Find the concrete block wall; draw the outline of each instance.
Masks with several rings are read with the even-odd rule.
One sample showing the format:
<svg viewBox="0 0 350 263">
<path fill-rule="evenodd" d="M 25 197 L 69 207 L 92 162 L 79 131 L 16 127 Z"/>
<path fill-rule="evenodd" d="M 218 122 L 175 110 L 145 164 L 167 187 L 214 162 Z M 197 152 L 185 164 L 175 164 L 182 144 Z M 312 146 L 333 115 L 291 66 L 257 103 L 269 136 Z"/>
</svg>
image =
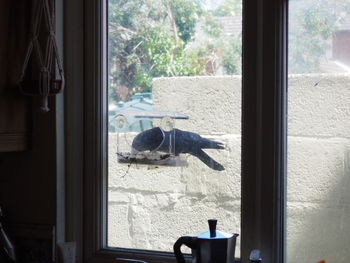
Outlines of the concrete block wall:
<svg viewBox="0 0 350 263">
<path fill-rule="evenodd" d="M 207 153 L 224 166 L 226 171 L 218 172 L 210 169 L 193 156 L 185 156 L 188 167 L 172 167 L 119 164 L 116 158 L 118 135 L 112 132 L 109 136 L 109 195 L 108 242 L 109 246 L 171 251 L 174 242 L 180 235 L 195 235 L 207 229 L 206 219 L 215 217 L 219 220 L 218 229 L 228 232 L 240 232 L 240 186 L 241 80 L 239 76 L 224 76 L 220 77 L 180 77 L 155 79 L 153 85 L 154 107 L 161 110 L 174 110 L 189 116 L 189 120 L 179 120 L 174 123 L 177 128 L 198 133 L 205 137 L 223 142 L 226 150 L 207 150 Z M 350 76 L 342 75 L 294 75 L 289 77 L 288 199 L 288 262 L 315 262 L 323 258 L 330 262 L 346 262 L 350 252 L 347 247 L 350 242 L 350 158 Z M 239 241 L 236 254 L 239 257 Z"/>
<path fill-rule="evenodd" d="M 153 87 L 154 105 L 155 109 L 177 111 L 190 117 L 189 120 L 178 120 L 174 123 L 177 128 L 198 133 L 205 137 L 222 142 L 225 146 L 225 150 L 207 150 L 208 154 L 225 167 L 225 171 L 220 172 L 212 170 L 195 157 L 191 156 L 183 156 L 188 163 L 188 167 L 177 167 L 149 166 L 134 164 L 129 167 L 125 164 L 118 164 L 116 156 L 118 135 L 112 132 L 109 136 L 109 220 L 108 245 L 145 249 L 172 251 L 172 247 L 177 238 L 183 235 L 196 235 L 207 230 L 207 218 L 218 218 L 218 229 L 228 232 L 239 232 L 240 224 L 240 113 L 241 102 L 240 77 L 225 77 L 221 78 L 201 77 L 198 78 L 177 78 L 155 79 Z M 124 141 L 119 138 L 119 142 L 132 141 L 129 137 Z"/>
<path fill-rule="evenodd" d="M 289 79 L 288 157 L 287 197 L 288 201 L 287 216 L 287 245 L 288 262 L 316 262 L 323 258 L 328 262 L 339 262 L 344 263 L 349 261 L 350 251 L 349 247 L 350 241 L 350 148 L 350 75 L 341 75 L 314 74 L 316 75 L 291 75 Z"/>
</svg>

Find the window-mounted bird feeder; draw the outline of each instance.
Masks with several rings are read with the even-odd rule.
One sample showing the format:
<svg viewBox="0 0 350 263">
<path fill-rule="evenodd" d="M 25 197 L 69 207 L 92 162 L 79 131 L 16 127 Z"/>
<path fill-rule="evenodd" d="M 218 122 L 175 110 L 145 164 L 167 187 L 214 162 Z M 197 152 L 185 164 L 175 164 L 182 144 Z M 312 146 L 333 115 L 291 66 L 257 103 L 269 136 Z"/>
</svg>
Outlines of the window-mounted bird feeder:
<svg viewBox="0 0 350 263">
<path fill-rule="evenodd" d="M 161 166 L 186 166 L 187 164 L 186 160 L 175 154 L 176 149 L 175 146 L 175 120 L 180 119 L 185 120 L 190 117 L 174 111 L 162 111 L 158 110 L 144 111 L 128 108 L 130 109 L 120 110 L 116 116 L 111 119 L 110 124 L 117 133 L 117 147 L 118 162 L 128 164 L 141 164 Z"/>
</svg>

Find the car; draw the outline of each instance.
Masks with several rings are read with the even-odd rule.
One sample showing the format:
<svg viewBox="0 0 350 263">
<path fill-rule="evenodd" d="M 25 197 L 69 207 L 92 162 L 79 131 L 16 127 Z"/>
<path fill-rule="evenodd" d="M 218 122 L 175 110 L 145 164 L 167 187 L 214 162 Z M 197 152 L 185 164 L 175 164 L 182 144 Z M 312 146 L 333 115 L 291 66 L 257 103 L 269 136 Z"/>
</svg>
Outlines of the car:
<svg viewBox="0 0 350 263">
<path fill-rule="evenodd" d="M 147 114 L 143 114 L 146 112 L 152 112 L 153 108 L 152 95 L 151 93 L 137 93 L 132 96 L 130 101 L 125 102 L 121 101 L 116 104 L 110 104 L 108 109 L 109 121 L 109 132 L 139 132 L 153 127 L 152 123 L 152 119 L 147 118 Z"/>
<path fill-rule="evenodd" d="M 173 127 L 173 119 L 188 119 L 189 117 L 180 113 L 175 111 L 153 110 L 152 93 L 137 93 L 133 96 L 132 96 L 130 101 L 124 102 L 121 101 L 116 104 L 109 104 L 109 132 L 140 132 L 148 129 L 153 128 L 153 119 L 160 119 L 164 120 L 163 124 L 164 128 L 167 127 Z"/>
</svg>

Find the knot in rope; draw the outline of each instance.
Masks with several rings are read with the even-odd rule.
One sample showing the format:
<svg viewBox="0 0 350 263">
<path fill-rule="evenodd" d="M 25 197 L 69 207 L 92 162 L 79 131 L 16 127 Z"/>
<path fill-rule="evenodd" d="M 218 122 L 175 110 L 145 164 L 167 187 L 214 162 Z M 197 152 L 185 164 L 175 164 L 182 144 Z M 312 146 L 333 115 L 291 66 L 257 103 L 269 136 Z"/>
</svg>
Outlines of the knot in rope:
<svg viewBox="0 0 350 263">
<path fill-rule="evenodd" d="M 22 92 L 26 95 L 42 95 L 42 104 L 41 109 L 46 112 L 49 110 L 47 106 L 47 98 L 50 94 L 52 88 L 53 90 L 52 93 L 55 94 L 61 91 L 64 86 L 64 73 L 61 61 L 59 56 L 58 51 L 55 33 L 52 22 L 52 18 L 50 10 L 49 0 L 39 0 L 32 18 L 32 29 L 31 38 L 28 45 L 26 54 L 22 68 L 21 74 L 19 79 L 19 83 L 23 82 L 27 66 L 32 53 L 35 52 L 39 66 L 38 79 L 38 92 L 24 90 L 21 84 L 19 85 Z M 46 44 L 45 53 L 41 48 L 38 37 L 40 32 L 42 16 L 44 20 L 48 34 Z M 55 76 L 56 72 L 50 68 L 57 63 L 58 70 L 61 80 L 54 80 L 54 88 L 51 87 L 52 84 L 50 75 Z"/>
</svg>

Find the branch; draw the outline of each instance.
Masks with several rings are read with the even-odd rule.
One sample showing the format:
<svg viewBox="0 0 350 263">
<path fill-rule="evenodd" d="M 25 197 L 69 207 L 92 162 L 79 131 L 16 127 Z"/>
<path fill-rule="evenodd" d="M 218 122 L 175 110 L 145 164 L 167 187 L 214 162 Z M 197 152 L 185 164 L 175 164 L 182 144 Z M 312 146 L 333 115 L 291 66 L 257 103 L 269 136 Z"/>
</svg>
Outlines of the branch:
<svg viewBox="0 0 350 263">
<path fill-rule="evenodd" d="M 177 47 L 179 44 L 179 39 L 178 32 L 174 17 L 173 9 L 172 0 L 168 0 L 167 3 L 167 8 L 170 21 L 171 25 L 173 29 L 173 32 L 176 45 Z"/>
</svg>

